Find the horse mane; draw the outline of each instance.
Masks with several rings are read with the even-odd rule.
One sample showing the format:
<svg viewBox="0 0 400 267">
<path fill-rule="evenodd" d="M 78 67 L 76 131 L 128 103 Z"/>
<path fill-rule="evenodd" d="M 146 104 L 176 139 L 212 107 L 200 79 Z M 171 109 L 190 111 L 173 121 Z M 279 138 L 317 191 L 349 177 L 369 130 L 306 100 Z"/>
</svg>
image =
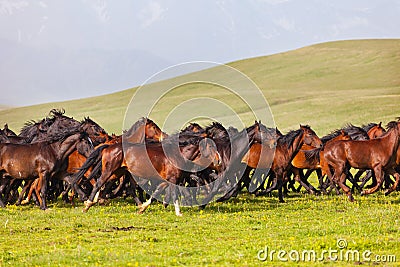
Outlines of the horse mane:
<svg viewBox="0 0 400 267">
<path fill-rule="evenodd" d="M 342 130 L 346 132 L 351 138 L 353 140 L 369 140 L 369 137 L 366 131 L 362 128 L 354 125 L 350 123 L 347 123 L 343 128 L 334 130 L 329 134 L 321 138 L 322 143 L 325 143 L 330 140 L 340 135 Z"/>
<path fill-rule="evenodd" d="M 142 117 L 132 125 L 128 130 L 124 130 L 123 133 L 123 135 L 128 136 L 132 135 L 133 133 L 137 131 L 140 127 L 148 122 L 153 122 L 153 121 L 145 117 Z"/>
<path fill-rule="evenodd" d="M 398 126 L 397 125 L 398 122 L 394 121 L 392 121 L 390 122 L 386 125 L 386 129 L 388 130 L 393 129 Z"/>
<path fill-rule="evenodd" d="M 362 125 L 361 127 L 362 129 L 367 132 L 373 128 L 374 127 L 379 125 L 376 123 L 369 123 L 365 125 Z"/>
<path fill-rule="evenodd" d="M 72 128 L 67 131 L 58 131 L 53 134 L 49 135 L 47 135 L 41 139 L 40 139 L 34 142 L 41 142 L 52 143 L 56 142 L 63 141 L 68 137 L 74 134 L 82 132 L 80 131 L 80 127 L 76 127 Z"/>
<path fill-rule="evenodd" d="M 320 162 L 320 150 L 321 152 L 322 148 L 314 148 L 316 149 L 306 150 L 305 149 L 304 154 L 307 160 L 315 160 L 319 162 Z"/>
<path fill-rule="evenodd" d="M 229 134 L 228 132 L 222 124 L 218 122 L 213 122 L 213 123 L 205 128 L 205 132 L 214 139 L 215 138 L 217 138 L 218 141 L 229 141 Z"/>
<path fill-rule="evenodd" d="M 296 137 L 301 134 L 302 130 L 300 129 L 296 130 L 292 130 L 290 131 L 285 135 L 281 135 L 283 136 L 279 137 L 277 141 L 278 141 L 280 145 L 287 145 L 285 146 L 290 147 L 293 143 Z"/>
<path fill-rule="evenodd" d="M 205 130 L 197 123 L 191 123 L 193 122 L 189 123 L 189 125 L 182 130 L 181 129 L 181 133 L 192 132 L 193 128 L 197 128 L 196 127 L 200 129 L 200 132 L 205 132 Z"/>
<path fill-rule="evenodd" d="M 49 116 L 51 116 L 53 118 L 61 116 L 64 116 L 65 112 L 65 109 L 61 108 L 63 109 L 53 109 L 49 112 Z"/>
</svg>

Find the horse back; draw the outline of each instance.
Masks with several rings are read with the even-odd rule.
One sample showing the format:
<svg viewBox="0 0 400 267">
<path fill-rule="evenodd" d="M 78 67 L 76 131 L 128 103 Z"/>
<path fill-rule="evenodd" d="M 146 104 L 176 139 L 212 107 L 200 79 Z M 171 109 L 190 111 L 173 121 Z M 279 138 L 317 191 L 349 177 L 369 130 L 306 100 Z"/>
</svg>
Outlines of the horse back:
<svg viewBox="0 0 400 267">
<path fill-rule="evenodd" d="M 33 144 L 5 144 L 1 145 L 0 150 L 0 168 L 6 172 L 11 176 L 15 178 L 33 178 L 37 177 L 40 172 L 44 170 L 51 171 L 55 166 L 56 156 L 52 148 L 46 144 L 40 143 Z"/>
</svg>

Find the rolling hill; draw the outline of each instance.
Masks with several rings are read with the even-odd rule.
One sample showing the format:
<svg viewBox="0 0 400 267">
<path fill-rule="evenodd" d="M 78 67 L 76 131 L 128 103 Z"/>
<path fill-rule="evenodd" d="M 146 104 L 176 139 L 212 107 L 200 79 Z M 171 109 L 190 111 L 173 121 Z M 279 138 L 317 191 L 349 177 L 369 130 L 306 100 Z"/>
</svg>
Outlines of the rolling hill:
<svg viewBox="0 0 400 267">
<path fill-rule="evenodd" d="M 233 62 L 228 64 L 250 77 L 262 91 L 270 106 L 277 126 L 283 130 L 296 129 L 299 123 L 309 124 L 321 135 L 350 122 L 357 125 L 369 122 L 389 121 L 400 115 L 400 39 L 386 39 L 382 40 L 362 40 L 340 41 L 318 44 L 283 53 Z M 50 103 L 32 106 L 0 110 L 0 125 L 7 122 L 12 129 L 19 130 L 26 120 L 44 118 L 52 108 L 64 108 L 67 115 L 80 119 L 89 116 L 100 124 L 109 132 L 120 133 L 126 108 L 137 87 L 112 94 L 64 102 Z M 156 122 L 172 108 L 193 95 L 200 95 L 223 100 L 235 106 L 235 99 L 220 90 L 200 84 L 182 85 L 173 93 L 166 96 L 155 111 L 152 117 Z M 218 68 L 203 70 L 212 75 L 225 75 L 218 72 Z M 250 122 L 253 118 L 247 114 L 242 114 L 246 122 Z M 168 85 L 171 80 L 158 82 L 158 86 Z M 235 111 L 246 113 L 239 106 Z M 190 73 L 195 77 L 198 73 Z M 178 80 L 182 77 L 172 78 Z"/>
</svg>

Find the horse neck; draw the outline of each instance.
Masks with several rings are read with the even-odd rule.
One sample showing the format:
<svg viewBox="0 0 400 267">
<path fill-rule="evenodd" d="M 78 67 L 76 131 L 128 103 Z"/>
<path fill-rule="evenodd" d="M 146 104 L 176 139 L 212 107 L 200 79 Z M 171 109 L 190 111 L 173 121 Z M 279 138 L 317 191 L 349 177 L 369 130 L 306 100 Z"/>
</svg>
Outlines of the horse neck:
<svg viewBox="0 0 400 267">
<path fill-rule="evenodd" d="M 133 143 L 144 143 L 145 139 L 145 128 L 144 130 L 145 125 L 142 125 L 133 133 L 129 136 L 125 136 L 124 139 L 125 140 L 128 142 Z"/>
<path fill-rule="evenodd" d="M 302 146 L 304 142 L 303 141 L 303 137 L 304 133 L 302 130 L 294 139 L 291 146 L 288 146 L 288 148 L 287 152 L 290 158 L 292 158 L 298 153 Z"/>
<path fill-rule="evenodd" d="M 391 154 L 397 157 L 398 152 L 400 143 L 400 139 L 399 135 L 400 133 L 397 126 L 396 125 L 396 129 L 392 129 L 389 133 L 383 136 L 384 137 L 377 138 L 377 140 L 381 140 L 381 144 L 382 142 L 387 140 L 387 142 L 383 143 L 389 145 L 388 149 L 391 150 Z M 389 146 L 392 144 L 392 147 Z"/>
<path fill-rule="evenodd" d="M 244 130 L 241 132 L 232 139 L 231 150 L 231 161 L 237 159 L 235 158 L 242 159 L 249 149 L 251 144 L 253 143 L 253 140 L 254 136 L 249 136 L 250 140 L 247 139 L 248 134 L 246 130 Z"/>
<path fill-rule="evenodd" d="M 65 140 L 57 142 L 51 144 L 51 146 L 54 150 L 56 152 L 57 158 L 58 160 L 63 161 L 75 150 L 78 143 L 80 139 L 80 135 L 79 134 L 75 134 L 66 138 Z"/>
</svg>

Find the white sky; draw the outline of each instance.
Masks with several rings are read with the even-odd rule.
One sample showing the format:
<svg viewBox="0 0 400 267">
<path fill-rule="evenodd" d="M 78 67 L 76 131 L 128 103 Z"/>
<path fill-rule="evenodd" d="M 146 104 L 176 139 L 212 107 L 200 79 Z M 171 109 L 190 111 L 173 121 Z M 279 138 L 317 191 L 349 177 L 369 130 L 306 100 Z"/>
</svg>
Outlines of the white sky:
<svg viewBox="0 0 400 267">
<path fill-rule="evenodd" d="M 105 0 L 0 0 L 0 105 L 26 105 L 92 96 L 113 92 L 139 85 L 153 74 L 171 65 L 196 60 L 225 63 L 240 59 L 290 50 L 311 44 L 334 40 L 369 38 L 400 38 L 400 0 L 377 0 L 373 1 L 357 0 L 249 0 L 245 1 L 225 0 L 182 1 L 172 0 L 157 1 Z"/>
</svg>

